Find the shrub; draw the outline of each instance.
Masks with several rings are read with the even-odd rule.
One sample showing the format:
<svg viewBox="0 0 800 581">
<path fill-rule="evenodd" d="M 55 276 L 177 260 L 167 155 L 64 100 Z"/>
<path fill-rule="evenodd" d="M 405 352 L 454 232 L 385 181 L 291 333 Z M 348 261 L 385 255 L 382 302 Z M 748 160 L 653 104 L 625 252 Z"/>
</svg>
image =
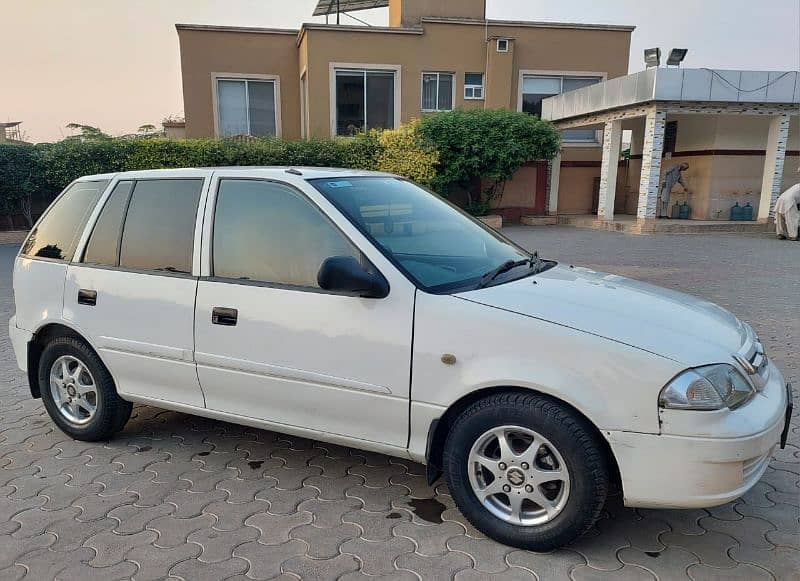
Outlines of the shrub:
<svg viewBox="0 0 800 581">
<path fill-rule="evenodd" d="M 559 152 L 560 138 L 551 124 L 528 114 L 504 110 L 454 110 L 425 117 L 418 126 L 418 131 L 423 141 L 438 151 L 440 157 L 433 188 L 442 195 L 450 195 L 457 186 L 468 192 L 471 210 L 477 213 L 485 213 L 491 202 L 501 196 L 505 184 L 522 165 L 533 160 L 550 160 Z M 473 183 L 482 178 L 489 182 L 480 194 L 471 191 Z"/>
<path fill-rule="evenodd" d="M 429 145 L 424 145 L 418 131 L 419 120 L 395 130 L 387 130 L 380 133 L 378 139 L 381 147 L 376 158 L 377 170 L 404 176 L 423 186 L 431 187 L 436 176 L 436 168 L 439 162 L 439 153 Z"/>
<path fill-rule="evenodd" d="M 18 144 L 4 146 L 0 148 L 0 213 L 8 215 L 22 212 L 30 226 L 32 221 L 31 199 L 37 188 L 37 169 L 34 154 L 35 146 Z"/>
</svg>

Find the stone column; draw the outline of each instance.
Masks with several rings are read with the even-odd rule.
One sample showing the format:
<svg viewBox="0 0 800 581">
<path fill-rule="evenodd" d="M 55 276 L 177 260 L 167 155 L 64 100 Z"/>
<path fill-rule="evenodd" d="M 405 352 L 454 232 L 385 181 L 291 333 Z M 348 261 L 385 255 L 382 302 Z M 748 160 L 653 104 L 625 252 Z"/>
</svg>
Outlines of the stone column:
<svg viewBox="0 0 800 581">
<path fill-rule="evenodd" d="M 558 202 L 561 162 L 562 157 L 560 152 L 550 161 L 549 172 L 548 197 L 547 204 L 547 214 L 550 216 L 556 216 L 558 212 Z"/>
<path fill-rule="evenodd" d="M 622 131 L 622 120 L 613 120 L 605 123 L 604 131 L 600 185 L 598 209 L 598 218 L 602 220 L 614 220 L 614 212 L 615 200 Z"/>
<path fill-rule="evenodd" d="M 790 119 L 789 115 L 784 114 L 772 118 L 770 123 L 766 155 L 764 166 L 761 193 L 758 214 L 758 221 L 765 222 L 775 217 L 775 207 L 778 196 L 779 198 L 783 174 Z"/>
<path fill-rule="evenodd" d="M 655 107 L 647 113 L 645 127 L 639 198 L 637 213 L 638 219 L 655 219 L 657 212 L 657 199 L 659 194 L 660 182 L 661 164 L 664 142 L 664 136 L 666 120 L 666 112 Z"/>
</svg>

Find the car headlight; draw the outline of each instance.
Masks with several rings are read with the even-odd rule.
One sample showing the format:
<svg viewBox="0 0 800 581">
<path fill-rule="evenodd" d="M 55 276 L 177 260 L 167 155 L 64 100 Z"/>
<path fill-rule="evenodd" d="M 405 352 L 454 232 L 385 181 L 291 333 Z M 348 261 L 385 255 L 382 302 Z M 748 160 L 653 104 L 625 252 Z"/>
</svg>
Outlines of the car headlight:
<svg viewBox="0 0 800 581">
<path fill-rule="evenodd" d="M 752 386 L 742 374 L 729 364 L 718 364 L 688 370 L 680 374 L 662 389 L 659 398 L 659 404 L 662 408 L 693 410 L 718 410 L 726 407 L 733 409 L 742 405 L 750 399 L 755 392 Z"/>
</svg>

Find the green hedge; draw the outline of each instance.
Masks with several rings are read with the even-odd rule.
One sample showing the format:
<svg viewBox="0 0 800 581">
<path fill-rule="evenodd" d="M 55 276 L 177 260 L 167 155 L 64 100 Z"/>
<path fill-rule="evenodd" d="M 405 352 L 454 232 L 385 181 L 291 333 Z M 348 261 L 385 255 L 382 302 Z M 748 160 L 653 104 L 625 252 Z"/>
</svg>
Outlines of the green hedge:
<svg viewBox="0 0 800 581">
<path fill-rule="evenodd" d="M 358 169 L 379 169 L 419 180 L 419 164 L 409 160 L 420 159 L 431 165 L 425 172 L 426 179 L 437 192 L 447 196 L 456 185 L 464 186 L 478 178 L 487 178 L 495 184 L 504 184 L 523 163 L 534 160 L 551 159 L 559 149 L 559 138 L 551 125 L 527 114 L 501 110 L 455 111 L 428 116 L 405 127 L 400 131 L 382 135 L 375 130 L 352 138 L 292 141 L 280 139 L 170 140 L 157 138 L 137 139 L 103 138 L 69 138 L 56 143 L 31 145 L 0 144 L 0 214 L 18 214 L 22 198 L 46 204 L 69 183 L 80 176 L 133 170 L 186 167 L 250 166 L 287 166 L 346 167 Z M 487 207 L 487 191 L 481 198 L 469 200 Z"/>
<path fill-rule="evenodd" d="M 375 137 L 365 135 L 350 139 L 295 141 L 277 139 L 187 140 L 147 139 L 101 139 L 91 140 L 67 139 L 56 143 L 31 145 L 19 144 L 0 144 L 0 213 L 8 215 L 18 213 L 20 199 L 27 196 L 46 202 L 52 199 L 71 181 L 85 175 L 147 169 L 191 167 L 246 166 L 267 166 L 272 165 L 330 167 L 351 167 L 359 169 L 374 169 L 379 144 Z"/>
</svg>

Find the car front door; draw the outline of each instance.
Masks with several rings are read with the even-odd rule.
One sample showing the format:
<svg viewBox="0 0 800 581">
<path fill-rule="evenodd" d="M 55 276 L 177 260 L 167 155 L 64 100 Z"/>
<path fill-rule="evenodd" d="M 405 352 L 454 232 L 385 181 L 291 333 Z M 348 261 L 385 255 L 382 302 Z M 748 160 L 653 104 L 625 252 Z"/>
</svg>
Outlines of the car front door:
<svg viewBox="0 0 800 581">
<path fill-rule="evenodd" d="M 196 219 L 206 181 L 212 173 L 195 171 L 162 172 L 157 179 L 123 179 L 112 186 L 79 256 L 68 268 L 64 294 L 64 318 L 89 339 L 111 371 L 121 395 L 137 401 L 164 401 L 202 408 L 204 403 L 193 359 L 194 305 L 198 272 L 193 273 L 195 259 L 199 267 L 199 249 L 195 257 L 194 239 L 199 234 Z"/>
<path fill-rule="evenodd" d="M 407 444 L 412 330 L 415 288 L 307 183 L 287 175 L 287 180 L 247 179 L 235 172 L 215 175 L 207 204 L 203 260 L 205 272 L 198 285 L 195 329 L 197 370 L 209 409 L 265 421 L 288 430 L 297 429 L 405 448 Z M 390 283 L 390 294 L 381 300 L 325 292 L 316 281 L 321 262 L 332 256 L 350 256 L 376 267 Z"/>
</svg>

